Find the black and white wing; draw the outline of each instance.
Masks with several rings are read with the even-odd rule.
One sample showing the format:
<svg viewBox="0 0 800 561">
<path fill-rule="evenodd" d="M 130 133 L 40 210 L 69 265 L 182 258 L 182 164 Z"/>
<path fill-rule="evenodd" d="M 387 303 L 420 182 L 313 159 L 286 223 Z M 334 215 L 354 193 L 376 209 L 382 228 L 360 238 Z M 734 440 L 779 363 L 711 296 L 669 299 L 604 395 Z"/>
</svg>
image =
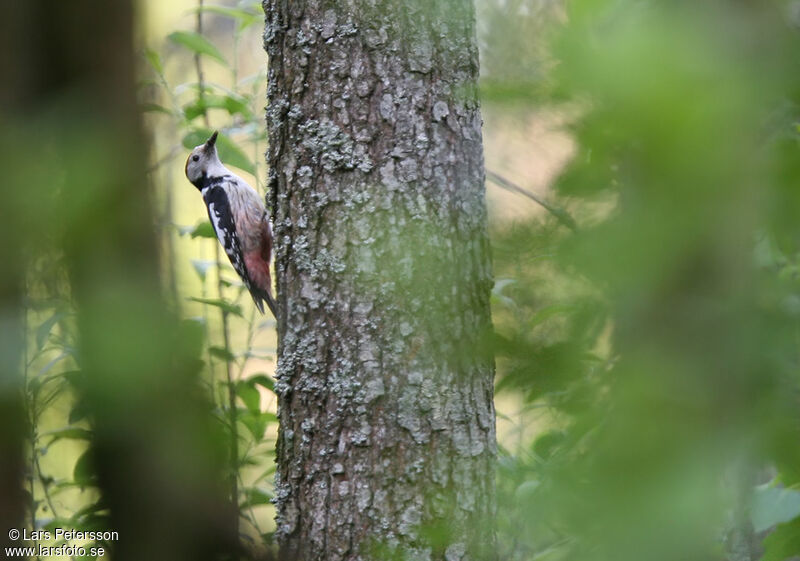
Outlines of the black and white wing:
<svg viewBox="0 0 800 561">
<path fill-rule="evenodd" d="M 226 192 L 220 183 L 209 187 L 203 195 L 207 207 L 210 220 L 219 241 L 237 273 L 242 279 L 249 290 L 251 285 L 238 237 L 232 210 Z"/>
</svg>

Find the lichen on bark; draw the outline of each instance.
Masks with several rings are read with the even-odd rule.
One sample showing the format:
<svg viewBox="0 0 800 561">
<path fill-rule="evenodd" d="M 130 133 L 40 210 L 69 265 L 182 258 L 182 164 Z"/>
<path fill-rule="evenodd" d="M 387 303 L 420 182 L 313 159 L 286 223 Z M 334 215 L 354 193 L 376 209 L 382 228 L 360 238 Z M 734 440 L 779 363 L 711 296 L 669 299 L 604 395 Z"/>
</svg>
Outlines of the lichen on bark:
<svg viewBox="0 0 800 561">
<path fill-rule="evenodd" d="M 277 537 L 283 559 L 344 560 L 371 559 L 390 553 L 402 558 L 455 560 L 492 557 L 493 543 L 495 433 L 492 394 L 494 364 L 485 339 L 490 331 L 489 296 L 492 281 L 486 225 L 480 111 L 474 87 L 478 72 L 473 9 L 469 1 L 443 0 L 370 1 L 264 0 L 266 19 L 264 43 L 269 56 L 269 197 L 276 238 L 276 278 L 280 311 L 277 380 L 280 425 L 276 479 Z"/>
</svg>

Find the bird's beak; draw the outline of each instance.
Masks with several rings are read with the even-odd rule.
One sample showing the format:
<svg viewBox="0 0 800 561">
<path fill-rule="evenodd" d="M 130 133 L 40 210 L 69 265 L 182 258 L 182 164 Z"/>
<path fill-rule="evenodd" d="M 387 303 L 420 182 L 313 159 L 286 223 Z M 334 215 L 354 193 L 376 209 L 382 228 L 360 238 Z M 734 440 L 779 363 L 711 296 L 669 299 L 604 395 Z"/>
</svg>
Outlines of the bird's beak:
<svg viewBox="0 0 800 561">
<path fill-rule="evenodd" d="M 214 132 L 211 136 L 206 142 L 206 149 L 210 149 L 214 147 L 218 136 L 218 131 L 214 131 Z"/>
</svg>

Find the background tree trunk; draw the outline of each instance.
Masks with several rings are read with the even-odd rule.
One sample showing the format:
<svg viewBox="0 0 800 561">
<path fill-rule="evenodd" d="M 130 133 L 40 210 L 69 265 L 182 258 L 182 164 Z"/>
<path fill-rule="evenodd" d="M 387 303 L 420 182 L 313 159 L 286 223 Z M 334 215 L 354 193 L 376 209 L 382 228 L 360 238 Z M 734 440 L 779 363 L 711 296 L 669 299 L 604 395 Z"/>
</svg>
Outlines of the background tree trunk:
<svg viewBox="0 0 800 561">
<path fill-rule="evenodd" d="M 110 543 L 114 560 L 214 560 L 221 549 L 234 550 L 235 506 L 225 504 L 220 450 L 209 428 L 210 414 L 204 400 L 196 393 L 203 334 L 188 330 L 165 304 L 162 293 L 150 187 L 145 172 L 146 142 L 139 125 L 133 44 L 134 9 L 132 1 L 85 0 L 55 3 L 42 0 L 2 3 L 0 14 L 10 29 L 2 35 L 1 69 L 14 87 L 3 88 L 0 139 L 7 177 L 0 188 L 13 221 L 9 224 L 14 246 L 31 255 L 49 255 L 65 269 L 76 305 L 80 336 L 76 382 L 93 423 L 90 469 L 75 469 L 81 486 L 98 486 L 102 493 L 97 523 L 119 533 L 119 541 Z M 16 282 L 10 283 L 6 274 L 0 283 L 0 307 L 13 298 L 20 276 L 18 250 L 9 252 Z M 8 436 L 0 437 L 0 476 L 11 470 L 20 454 L 15 443 L 13 458 L 5 459 Z M 6 506 L 6 476 L 0 483 L 0 522 L 18 509 L 16 504 Z M 0 344 L 2 376 L 6 374 L 8 356 L 17 357 Z M 20 527 L 18 519 L 1 526 L 4 538 L 10 526 Z M 5 407 L 0 418 L 10 423 Z M 9 432 L 23 423 L 13 423 Z"/>
<path fill-rule="evenodd" d="M 269 132 L 270 196 L 277 242 L 276 273 L 280 309 L 278 379 L 280 429 L 276 483 L 277 533 L 282 559 L 334 560 L 375 558 L 382 553 L 414 558 L 454 560 L 490 556 L 493 546 L 495 427 L 493 404 L 493 360 L 484 339 L 490 330 L 489 296 L 492 283 L 484 196 L 481 121 L 475 87 L 478 65 L 472 4 L 461 0 L 408 0 L 401 2 L 266 0 L 265 47 L 270 55 L 268 124 Z"/>
</svg>

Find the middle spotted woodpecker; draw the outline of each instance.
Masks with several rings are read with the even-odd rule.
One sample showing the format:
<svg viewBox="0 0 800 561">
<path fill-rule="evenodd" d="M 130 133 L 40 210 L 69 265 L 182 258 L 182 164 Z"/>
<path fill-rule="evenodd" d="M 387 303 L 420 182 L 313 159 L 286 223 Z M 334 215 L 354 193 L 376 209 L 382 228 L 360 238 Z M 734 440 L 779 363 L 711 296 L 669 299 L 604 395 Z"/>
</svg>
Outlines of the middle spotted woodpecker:
<svg viewBox="0 0 800 561">
<path fill-rule="evenodd" d="M 207 141 L 193 149 L 186 162 L 185 173 L 190 182 L 200 191 L 206 204 L 210 220 L 218 239 L 234 268 L 251 294 L 258 309 L 264 313 L 264 301 L 276 318 L 276 305 L 271 293 L 271 284 L 269 267 L 272 248 L 272 234 L 264 203 L 255 190 L 242 179 L 226 168 L 219 159 L 216 147 L 217 131 Z"/>
</svg>

